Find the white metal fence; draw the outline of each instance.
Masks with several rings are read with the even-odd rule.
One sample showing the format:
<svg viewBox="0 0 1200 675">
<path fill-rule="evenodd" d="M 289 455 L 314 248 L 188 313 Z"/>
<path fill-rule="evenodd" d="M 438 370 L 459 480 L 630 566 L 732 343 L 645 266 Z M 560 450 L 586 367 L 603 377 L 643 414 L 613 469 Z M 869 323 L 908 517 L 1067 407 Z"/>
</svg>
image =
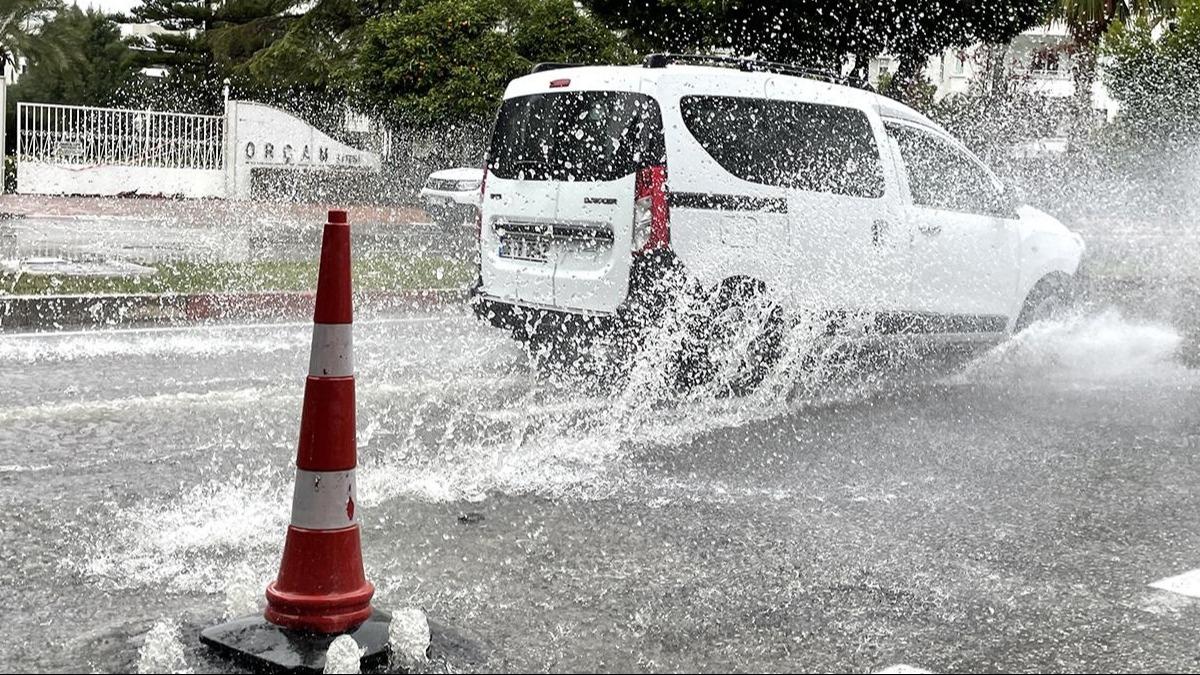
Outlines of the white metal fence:
<svg viewBox="0 0 1200 675">
<path fill-rule="evenodd" d="M 121 166 L 199 169 L 222 169 L 224 164 L 224 116 L 202 115 L 126 109 L 115 109 L 19 102 L 17 108 L 17 160 L 72 166 Z"/>
</svg>

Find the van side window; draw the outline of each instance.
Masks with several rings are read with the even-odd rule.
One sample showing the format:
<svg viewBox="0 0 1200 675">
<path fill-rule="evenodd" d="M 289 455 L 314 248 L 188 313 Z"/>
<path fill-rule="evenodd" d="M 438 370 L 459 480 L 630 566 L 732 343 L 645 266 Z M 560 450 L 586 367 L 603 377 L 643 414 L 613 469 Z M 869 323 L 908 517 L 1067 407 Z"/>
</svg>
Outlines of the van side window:
<svg viewBox="0 0 1200 675">
<path fill-rule="evenodd" d="M 710 156 L 726 170 L 744 180 L 762 184 L 860 197 L 877 198 L 883 196 L 884 184 L 879 153 L 868 119 L 861 111 L 845 107 L 793 101 L 719 96 L 684 96 L 681 101 L 681 113 L 688 130 Z"/>
<path fill-rule="evenodd" d="M 908 125 L 885 123 L 888 135 L 896 141 L 907 172 L 909 187 L 914 204 L 940 209 L 1003 217 L 1012 217 L 1011 209 L 987 172 L 976 162 L 957 148 L 936 135 Z"/>
<path fill-rule="evenodd" d="M 545 181 L 610 181 L 625 177 L 645 166 L 664 163 L 665 155 L 660 108 L 654 99 L 639 93 L 615 91 L 578 91 L 537 94 L 507 99 L 502 105 L 493 132 L 488 160 L 488 171 L 499 178 Z"/>
</svg>

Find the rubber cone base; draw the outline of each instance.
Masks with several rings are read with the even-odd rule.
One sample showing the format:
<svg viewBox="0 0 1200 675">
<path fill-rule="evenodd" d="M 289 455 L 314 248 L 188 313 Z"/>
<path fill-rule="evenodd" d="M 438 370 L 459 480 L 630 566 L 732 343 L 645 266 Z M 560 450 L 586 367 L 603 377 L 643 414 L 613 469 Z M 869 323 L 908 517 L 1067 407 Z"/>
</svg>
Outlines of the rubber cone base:
<svg viewBox="0 0 1200 675">
<path fill-rule="evenodd" d="M 286 629 L 269 622 L 261 615 L 242 618 L 205 629 L 201 633 L 201 642 L 257 671 L 300 673 L 323 672 L 329 645 L 341 634 L 324 634 Z M 360 662 L 364 672 L 387 664 L 389 653 L 389 631 L 390 615 L 376 609 L 367 621 L 349 633 L 362 649 L 367 649 Z"/>
</svg>

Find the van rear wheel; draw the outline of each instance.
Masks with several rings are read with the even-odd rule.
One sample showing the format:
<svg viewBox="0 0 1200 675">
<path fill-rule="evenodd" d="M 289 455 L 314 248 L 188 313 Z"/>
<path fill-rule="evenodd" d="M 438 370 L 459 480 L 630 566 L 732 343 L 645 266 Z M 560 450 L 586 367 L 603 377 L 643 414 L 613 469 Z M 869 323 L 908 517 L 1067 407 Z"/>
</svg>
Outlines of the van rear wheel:
<svg viewBox="0 0 1200 675">
<path fill-rule="evenodd" d="M 751 279 L 739 278 L 726 281 L 718 289 L 712 301 L 712 311 L 708 324 L 706 374 L 722 393 L 744 395 L 758 387 L 781 356 L 784 328 L 782 308 L 771 300 L 764 285 Z"/>
</svg>

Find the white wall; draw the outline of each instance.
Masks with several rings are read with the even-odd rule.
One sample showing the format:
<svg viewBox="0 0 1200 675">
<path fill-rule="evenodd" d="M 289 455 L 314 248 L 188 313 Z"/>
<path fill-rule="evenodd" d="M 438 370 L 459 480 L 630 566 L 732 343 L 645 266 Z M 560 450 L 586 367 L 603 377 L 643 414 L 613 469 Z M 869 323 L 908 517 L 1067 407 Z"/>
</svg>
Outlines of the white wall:
<svg viewBox="0 0 1200 675">
<path fill-rule="evenodd" d="M 233 199 L 249 199 L 251 174 L 254 168 L 267 168 L 301 170 L 362 170 L 379 171 L 382 162 L 378 154 L 355 149 L 336 141 L 302 120 L 276 108 L 253 102 L 232 100 L 227 102 L 226 163 L 227 171 L 226 194 Z"/>
<path fill-rule="evenodd" d="M 21 161 L 18 166 L 17 193 L 24 194 L 68 195 L 72 194 L 110 196 L 131 192 L 144 195 L 180 195 L 190 198 L 225 197 L 225 171 L 218 169 L 187 169 L 152 167 L 112 166 L 91 166 L 69 167 L 41 162 Z"/>
<path fill-rule="evenodd" d="M 358 150 L 336 141 L 300 119 L 270 106 L 244 101 L 228 101 L 225 120 L 223 168 L 212 169 L 57 163 L 25 157 L 18 160 L 17 191 L 23 194 L 72 194 L 110 196 L 124 193 L 178 195 L 193 198 L 220 197 L 235 199 L 250 198 L 251 173 L 256 167 L 310 171 L 379 171 L 382 159 L 375 153 Z"/>
</svg>

